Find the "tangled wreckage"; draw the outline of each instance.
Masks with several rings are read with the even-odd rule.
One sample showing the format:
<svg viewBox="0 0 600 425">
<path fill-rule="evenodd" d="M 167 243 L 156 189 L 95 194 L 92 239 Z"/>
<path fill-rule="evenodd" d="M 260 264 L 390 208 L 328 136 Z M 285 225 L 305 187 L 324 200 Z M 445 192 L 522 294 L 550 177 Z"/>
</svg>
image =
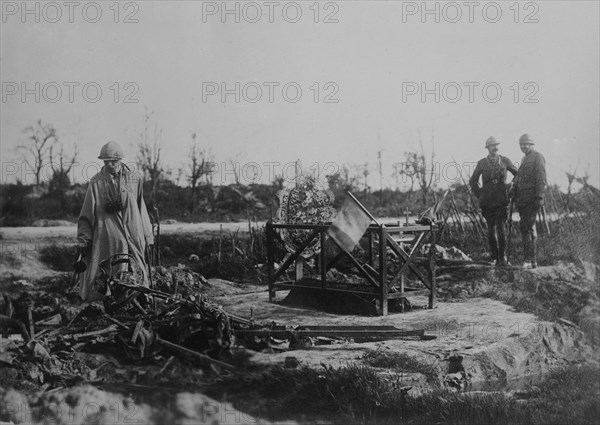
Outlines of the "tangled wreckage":
<svg viewBox="0 0 600 425">
<path fill-rule="evenodd" d="M 213 368 L 228 370 L 235 368 L 230 362 L 231 348 L 235 345 L 255 350 L 285 351 L 309 345 L 328 344 L 351 339 L 361 341 L 396 338 L 427 338 L 423 331 L 397 329 L 391 326 L 288 326 L 271 322 L 258 323 L 251 317 L 245 318 L 229 313 L 202 294 L 204 286 L 211 285 L 204 277 L 182 266 L 153 268 L 153 289 L 140 285 L 142 277 L 132 257 L 119 253 L 104 261 L 97 281 L 105 295 L 102 304 L 93 303 L 83 307 L 69 306 L 48 294 L 32 295 L 26 291 L 14 298 L 4 293 L 0 310 L 0 329 L 4 337 L 0 349 L 0 362 L 18 371 L 18 376 L 38 383 L 44 391 L 63 388 L 86 380 L 85 365 L 77 362 L 73 356 L 73 352 L 92 352 L 118 348 L 131 361 L 156 358 L 156 354 L 169 354 Z M 74 287 L 70 295 L 75 296 Z"/>
<path fill-rule="evenodd" d="M 0 349 L 0 362 L 22 368 L 25 375 L 33 373 L 46 388 L 56 388 L 66 385 L 78 375 L 72 363 L 72 353 L 108 344 L 119 346 L 129 359 L 135 361 L 151 358 L 162 351 L 221 369 L 232 369 L 231 348 L 237 344 L 254 350 L 269 349 L 281 351 L 318 344 L 326 344 L 351 339 L 361 341 L 398 338 L 428 338 L 422 330 L 408 330 L 387 326 L 288 326 L 271 321 L 259 323 L 252 317 L 245 318 L 229 313 L 202 293 L 202 287 L 208 284 L 206 278 L 183 267 L 162 267 L 155 253 L 150 258 L 155 265 L 149 267 L 150 287 L 143 286 L 142 266 L 133 255 L 117 254 L 102 260 L 94 285 L 96 290 L 104 296 L 102 304 L 94 303 L 82 308 L 66 306 L 48 296 L 36 300 L 29 292 L 13 298 L 4 293 L 0 313 L 0 330 L 5 338 Z M 321 222 L 333 218 L 332 197 L 312 182 L 308 181 L 287 191 L 287 200 L 281 202 L 280 219 L 267 225 L 269 297 L 271 301 L 278 289 L 319 289 L 329 294 L 352 295 L 375 302 L 379 314 L 387 315 L 388 299 L 400 299 L 402 307 L 411 289 L 404 286 L 404 276 L 410 269 L 426 286 L 414 293 L 428 293 L 432 308 L 435 279 L 431 265 L 433 248 L 429 248 L 428 277 L 413 262 L 426 240 L 426 235 L 435 235 L 431 224 L 414 227 L 369 225 L 373 216 L 362 217 L 363 228 L 353 230 L 354 241 L 342 241 L 335 235 L 352 233 L 346 226 L 356 226 L 341 211 L 345 221 L 335 221 L 337 234 L 330 232 L 331 227 Z M 345 255 L 362 275 L 362 283 L 350 286 L 339 282 L 341 274 L 331 267 Z M 363 264 L 352 255 L 352 249 L 366 232 L 369 240 L 368 260 Z M 311 269 L 308 260 L 311 256 L 316 260 L 319 279 L 312 279 L 302 273 L 303 268 Z M 414 238 L 412 249 L 390 237 L 394 232 Z M 388 278 L 389 261 L 386 251 L 392 252 L 400 263 Z M 285 247 L 279 268 L 275 270 L 276 243 Z M 294 262 L 296 266 L 294 273 L 285 270 Z M 326 242 L 335 248 L 334 255 L 328 258 L 333 250 L 327 249 Z M 315 205 L 303 205 L 308 197 Z M 74 278 L 81 269 L 76 262 Z M 391 290 L 397 282 L 401 290 Z M 375 238 L 380 248 L 375 249 Z"/>
</svg>

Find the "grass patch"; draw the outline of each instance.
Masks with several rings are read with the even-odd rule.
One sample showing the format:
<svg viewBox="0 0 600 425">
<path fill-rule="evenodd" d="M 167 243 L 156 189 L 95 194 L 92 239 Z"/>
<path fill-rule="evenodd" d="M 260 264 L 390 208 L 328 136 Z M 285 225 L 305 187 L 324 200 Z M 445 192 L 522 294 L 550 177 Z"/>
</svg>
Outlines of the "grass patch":
<svg viewBox="0 0 600 425">
<path fill-rule="evenodd" d="M 531 413 L 532 423 L 557 424 L 597 424 L 600 416 L 600 368 L 586 365 L 581 366 L 557 369 L 541 384 L 536 392 L 541 398 L 534 400 L 528 407 Z"/>
<path fill-rule="evenodd" d="M 219 382 L 211 387 L 208 395 L 219 398 L 226 396 L 233 404 L 251 414 L 270 420 L 329 421 L 333 423 L 396 424 L 400 422 L 410 424 L 503 424 L 507 423 L 528 424 L 595 424 L 600 413 L 600 369 L 591 366 L 571 367 L 555 371 L 537 388 L 532 391 L 528 401 L 514 399 L 500 393 L 478 394 L 458 393 L 440 389 L 418 396 L 407 395 L 395 383 L 380 377 L 372 367 L 361 365 L 349 365 L 340 368 L 324 367 L 320 372 L 308 368 L 286 369 L 279 367 L 260 368 L 249 372 L 240 372 L 228 377 L 221 378 Z M 399 359 L 377 355 L 373 363 L 395 367 L 403 362 Z M 253 411 L 248 411 L 248 406 L 253 406 Z"/>
<path fill-rule="evenodd" d="M 266 263 L 266 239 L 263 227 L 252 227 L 252 233 L 225 232 L 219 237 L 214 237 L 206 239 L 202 239 L 189 235 L 161 235 L 161 252 L 163 265 L 174 265 L 178 263 L 182 263 L 188 266 L 205 277 L 210 278 L 215 277 L 242 283 L 264 283 L 266 275 L 260 271 L 258 265 Z M 194 263 L 188 260 L 191 254 L 198 255 L 198 262 Z"/>
<path fill-rule="evenodd" d="M 555 264 L 560 261 L 578 263 L 582 260 L 600 264 L 600 214 L 593 209 L 586 215 L 582 215 L 578 218 L 566 217 L 549 223 L 550 235 L 543 228 L 538 222 L 537 255 L 537 261 L 540 266 L 546 266 Z M 490 254 L 487 239 L 487 234 L 468 232 L 461 232 L 456 223 L 448 223 L 438 243 L 446 247 L 454 246 L 460 249 L 473 259 L 478 261 L 487 259 Z M 510 242 L 507 246 L 507 254 L 511 263 L 518 264 L 523 261 L 523 248 L 522 237 L 519 230 L 519 220 L 513 222 L 512 233 L 509 239 L 508 230 L 506 235 Z"/>
</svg>

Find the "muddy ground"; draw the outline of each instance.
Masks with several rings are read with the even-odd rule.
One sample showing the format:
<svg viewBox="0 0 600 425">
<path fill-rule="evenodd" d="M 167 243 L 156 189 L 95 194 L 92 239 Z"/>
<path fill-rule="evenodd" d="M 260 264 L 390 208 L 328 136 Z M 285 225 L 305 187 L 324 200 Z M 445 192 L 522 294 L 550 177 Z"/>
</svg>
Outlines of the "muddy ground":
<svg viewBox="0 0 600 425">
<path fill-rule="evenodd" d="M 276 303 L 269 303 L 266 287 L 211 279 L 201 288 L 201 292 L 232 314 L 262 322 L 275 322 L 282 325 L 390 325 L 407 330 L 424 329 L 428 338 L 413 337 L 367 342 L 339 339 L 309 340 L 290 348 L 283 340 L 255 350 L 234 346 L 232 362 L 239 368 L 255 368 L 264 365 L 320 370 L 328 366 L 338 367 L 354 364 L 368 364 L 369 357 L 400 353 L 411 359 L 412 367 L 402 371 L 375 365 L 377 373 L 409 389 L 415 396 L 441 387 L 464 392 L 501 391 L 509 395 L 525 393 L 554 368 L 571 365 L 598 364 L 598 319 L 600 311 L 597 295 L 598 281 L 586 275 L 583 267 L 571 264 L 560 264 L 527 271 L 476 266 L 455 272 L 441 270 L 437 301 L 434 309 L 426 309 L 427 298 L 411 298 L 412 309 L 386 316 L 337 314 L 315 307 L 316 294 L 277 292 Z M 72 355 L 79 363 L 79 375 L 56 384 L 45 382 L 38 371 L 32 370 L 26 380 L 5 362 L 0 362 L 2 421 L 53 423 L 252 423 L 304 420 L 301 412 L 273 412 L 274 406 L 262 406 L 250 395 L 246 398 L 212 390 L 211 384 L 227 372 L 166 353 L 137 362 L 126 359 L 121 353 L 105 347 L 96 351 L 76 352 Z M 50 228 L 2 229 L 2 269 L 0 273 L 0 288 L 5 293 L 59 293 L 61 303 L 69 304 L 64 294 L 68 290 L 70 274 L 53 271 L 40 261 L 36 252 L 44 243 L 74 243 L 69 234 L 74 228 Z M 208 238 L 221 229 L 216 225 L 209 229 L 198 226 L 178 230 Z M 244 232 L 244 224 L 237 225 Z"/>
</svg>

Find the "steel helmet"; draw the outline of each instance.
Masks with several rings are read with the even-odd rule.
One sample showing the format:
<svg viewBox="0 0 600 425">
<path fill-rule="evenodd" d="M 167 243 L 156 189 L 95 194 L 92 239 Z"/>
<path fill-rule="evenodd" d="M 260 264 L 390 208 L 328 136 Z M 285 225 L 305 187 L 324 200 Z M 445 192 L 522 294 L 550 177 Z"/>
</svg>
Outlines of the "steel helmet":
<svg viewBox="0 0 600 425">
<path fill-rule="evenodd" d="M 488 147 L 493 145 L 497 145 L 499 144 L 493 136 L 491 136 L 486 140 L 485 147 L 485 148 L 489 148 Z"/>
<path fill-rule="evenodd" d="M 119 144 L 113 141 L 110 141 L 104 145 L 101 149 L 100 154 L 98 158 L 102 160 L 114 160 L 123 158 L 123 151 Z"/>
<path fill-rule="evenodd" d="M 534 141 L 529 134 L 525 133 L 519 139 L 519 143 L 522 144 L 534 144 Z"/>
</svg>

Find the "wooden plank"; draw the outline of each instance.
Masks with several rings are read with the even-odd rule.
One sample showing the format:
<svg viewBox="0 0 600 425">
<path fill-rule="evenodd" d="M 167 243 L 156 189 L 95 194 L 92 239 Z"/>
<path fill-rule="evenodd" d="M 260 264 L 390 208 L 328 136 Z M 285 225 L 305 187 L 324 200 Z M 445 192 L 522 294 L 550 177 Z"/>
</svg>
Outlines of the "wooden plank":
<svg viewBox="0 0 600 425">
<path fill-rule="evenodd" d="M 401 247 L 388 235 L 387 239 L 393 251 L 405 261 L 405 263 L 397 274 L 402 273 L 409 267 L 426 286 L 430 287 L 429 283 L 425 277 L 416 266 L 412 261 L 412 260 L 405 251 L 403 251 Z"/>
<path fill-rule="evenodd" d="M 290 281 L 289 283 L 284 283 L 278 282 L 273 286 L 277 289 L 289 290 L 294 289 L 308 289 L 316 291 L 321 291 L 321 288 L 309 285 L 295 283 Z M 334 292 L 341 292 L 357 294 L 373 296 L 377 296 L 379 294 L 375 291 L 360 290 L 350 289 L 344 289 L 326 286 L 324 290 Z"/>
<path fill-rule="evenodd" d="M 331 239 L 342 252 L 344 254 L 348 257 L 355 266 L 361 273 L 364 278 L 366 278 L 369 283 L 376 288 L 379 289 L 379 284 L 364 268 L 352 255 L 352 254 L 347 251 L 340 246 L 335 239 L 331 238 Z"/>
<path fill-rule="evenodd" d="M 345 253 L 349 258 L 351 261 L 360 272 L 363 276 L 371 285 L 377 289 L 381 288 L 380 287 L 378 283 L 356 259 L 349 252 L 345 251 Z"/>
<path fill-rule="evenodd" d="M 388 313 L 388 294 L 387 271 L 387 247 L 386 240 L 388 236 L 385 227 L 381 226 L 379 233 L 379 241 L 380 239 L 379 248 L 379 282 L 381 286 L 380 289 L 380 307 L 382 316 L 386 316 Z"/>
<path fill-rule="evenodd" d="M 343 251 L 339 251 L 332 260 L 327 263 L 326 270 L 329 270 L 339 259 L 343 257 L 344 253 Z"/>
<path fill-rule="evenodd" d="M 397 226 L 397 224 L 384 224 L 387 232 L 391 234 L 419 232 L 426 231 L 430 230 L 430 226 L 426 225 L 414 225 L 404 226 L 406 225 Z M 376 230 L 380 227 L 375 224 L 371 224 L 368 230 Z"/>
<path fill-rule="evenodd" d="M 303 259 L 300 255 L 295 261 L 295 280 L 298 281 L 302 279 L 303 277 L 304 261 Z"/>
<path fill-rule="evenodd" d="M 375 258 L 374 239 L 374 234 L 372 231 L 368 231 L 368 256 L 369 266 L 373 266 L 375 262 Z"/>
<path fill-rule="evenodd" d="M 272 224 L 273 229 L 280 229 L 301 230 L 316 230 L 321 231 L 326 230 L 331 224 Z"/>
<path fill-rule="evenodd" d="M 380 280 L 380 274 L 369 264 L 364 264 L 364 268 L 370 273 L 371 273 L 374 278 L 378 280 Z"/>
<path fill-rule="evenodd" d="M 386 339 L 399 338 L 413 336 L 421 336 L 425 333 L 424 329 L 411 330 L 395 329 L 376 329 L 372 328 L 364 329 L 348 329 L 341 326 L 337 328 L 333 327 L 332 328 L 318 327 L 311 328 L 300 326 L 293 330 L 283 329 L 240 329 L 235 331 L 236 336 L 255 336 L 264 337 L 266 336 L 280 339 L 284 339 L 292 335 L 299 337 L 361 338 L 379 338 Z"/>
<path fill-rule="evenodd" d="M 429 259 L 428 276 L 430 280 L 429 308 L 432 309 L 434 308 L 435 299 L 436 281 L 436 276 L 435 249 L 437 241 L 436 240 L 436 233 L 434 229 L 432 229 L 431 234 L 431 244 L 429 254 Z"/>
<path fill-rule="evenodd" d="M 302 252 L 312 241 L 319 232 L 316 228 L 309 236 L 297 249 L 294 253 L 287 258 L 281 266 L 275 273 L 273 277 L 273 281 L 277 280 L 294 261 L 299 257 Z"/>
<path fill-rule="evenodd" d="M 411 258 L 411 260 L 414 256 L 415 252 L 418 252 L 418 250 L 421 246 L 423 243 L 425 239 L 424 238 L 429 232 L 427 231 L 422 233 L 418 236 L 416 241 L 413 245 L 409 253 L 408 253 Z"/>
<path fill-rule="evenodd" d="M 428 289 L 421 289 L 423 290 L 411 291 L 399 292 L 395 292 L 389 293 L 388 298 L 388 299 L 392 299 L 405 298 L 415 296 L 426 296 L 430 294 L 430 290 Z"/>
</svg>

